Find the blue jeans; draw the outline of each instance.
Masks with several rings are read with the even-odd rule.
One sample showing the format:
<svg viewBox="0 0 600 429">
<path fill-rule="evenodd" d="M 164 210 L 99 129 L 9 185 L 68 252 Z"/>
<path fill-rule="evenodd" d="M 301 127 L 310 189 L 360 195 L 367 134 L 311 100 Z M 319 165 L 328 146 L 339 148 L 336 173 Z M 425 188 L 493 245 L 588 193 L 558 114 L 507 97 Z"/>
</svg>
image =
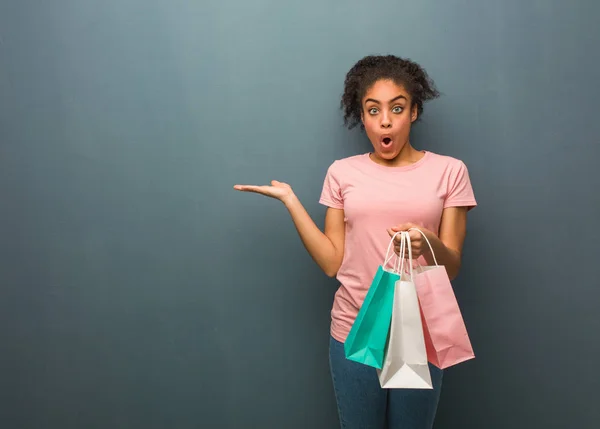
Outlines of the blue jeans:
<svg viewBox="0 0 600 429">
<path fill-rule="evenodd" d="M 346 359 L 343 344 L 331 337 L 330 342 L 329 361 L 340 421 L 342 429 L 432 429 L 441 389 L 443 371 L 433 365 L 429 364 L 433 385 L 433 389 L 381 389 L 375 368 Z"/>
</svg>

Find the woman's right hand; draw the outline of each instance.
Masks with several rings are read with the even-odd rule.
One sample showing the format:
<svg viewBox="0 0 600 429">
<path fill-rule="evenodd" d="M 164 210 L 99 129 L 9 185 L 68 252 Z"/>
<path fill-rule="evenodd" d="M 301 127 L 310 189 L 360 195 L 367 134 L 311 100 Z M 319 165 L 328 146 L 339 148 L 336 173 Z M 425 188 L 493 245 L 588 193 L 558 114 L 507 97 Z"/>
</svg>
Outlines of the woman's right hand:
<svg viewBox="0 0 600 429">
<path fill-rule="evenodd" d="M 273 180 L 270 186 L 240 185 L 234 185 L 235 190 L 260 194 L 282 201 L 289 212 L 303 244 L 312 258 L 328 276 L 333 277 L 337 274 L 342 262 L 344 253 L 345 227 L 344 209 L 327 208 L 325 220 L 325 232 L 322 232 L 312 219 L 292 190 L 291 185 Z"/>
<path fill-rule="evenodd" d="M 271 186 L 265 185 L 266 186 L 248 185 L 235 185 L 234 189 L 244 192 L 251 192 L 256 193 L 280 200 L 280 201 L 284 202 L 294 196 L 291 186 L 289 184 L 273 180 L 271 182 Z"/>
</svg>

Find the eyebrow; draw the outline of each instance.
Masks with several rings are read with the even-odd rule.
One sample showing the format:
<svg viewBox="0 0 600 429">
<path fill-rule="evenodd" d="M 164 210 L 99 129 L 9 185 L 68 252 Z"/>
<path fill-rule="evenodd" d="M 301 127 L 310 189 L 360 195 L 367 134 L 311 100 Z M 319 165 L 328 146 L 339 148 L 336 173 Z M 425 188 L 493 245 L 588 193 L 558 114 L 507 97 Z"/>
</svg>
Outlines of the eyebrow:
<svg viewBox="0 0 600 429">
<path fill-rule="evenodd" d="M 390 100 L 389 103 L 393 102 L 397 100 L 402 99 L 407 100 L 407 99 L 404 95 L 400 95 Z M 369 98 L 365 100 L 365 103 L 369 102 L 373 102 L 379 104 L 381 103 L 377 100 Z"/>
</svg>

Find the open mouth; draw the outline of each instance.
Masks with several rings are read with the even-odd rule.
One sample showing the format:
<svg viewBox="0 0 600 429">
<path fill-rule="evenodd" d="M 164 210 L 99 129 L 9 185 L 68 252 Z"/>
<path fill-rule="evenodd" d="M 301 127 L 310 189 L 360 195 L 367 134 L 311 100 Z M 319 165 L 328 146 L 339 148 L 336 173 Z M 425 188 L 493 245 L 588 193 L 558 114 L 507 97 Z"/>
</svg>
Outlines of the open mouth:
<svg viewBox="0 0 600 429">
<path fill-rule="evenodd" d="M 382 140 L 382 145 L 383 147 L 387 147 L 391 146 L 392 141 L 390 137 L 384 137 Z"/>
</svg>

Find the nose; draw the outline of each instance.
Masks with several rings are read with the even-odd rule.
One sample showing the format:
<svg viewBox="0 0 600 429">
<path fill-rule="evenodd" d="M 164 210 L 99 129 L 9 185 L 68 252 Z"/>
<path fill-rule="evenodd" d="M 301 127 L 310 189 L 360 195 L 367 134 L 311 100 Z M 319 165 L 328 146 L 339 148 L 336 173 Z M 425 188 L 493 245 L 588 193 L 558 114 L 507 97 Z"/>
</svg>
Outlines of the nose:
<svg viewBox="0 0 600 429">
<path fill-rule="evenodd" d="M 380 124 L 382 128 L 390 128 L 392 124 L 391 125 L 391 120 L 389 114 L 386 112 L 385 111 L 381 117 L 381 124 Z"/>
</svg>

